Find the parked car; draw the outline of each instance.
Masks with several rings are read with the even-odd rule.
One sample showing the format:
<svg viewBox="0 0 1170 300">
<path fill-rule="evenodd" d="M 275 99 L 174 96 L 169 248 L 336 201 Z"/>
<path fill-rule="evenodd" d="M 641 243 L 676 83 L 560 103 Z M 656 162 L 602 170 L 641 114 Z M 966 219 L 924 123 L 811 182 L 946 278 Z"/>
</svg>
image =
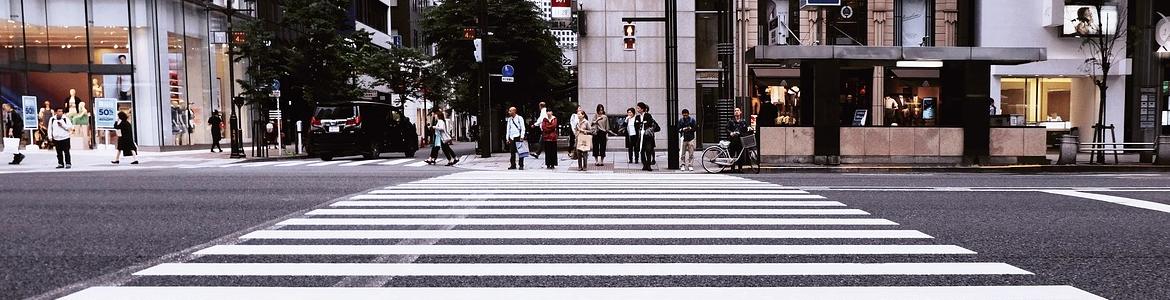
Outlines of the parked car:
<svg viewBox="0 0 1170 300">
<path fill-rule="evenodd" d="M 368 159 L 378 158 L 382 153 L 402 153 L 407 157 L 414 157 L 419 147 L 418 138 L 414 124 L 397 109 L 389 104 L 366 101 L 354 101 L 334 104 L 325 104 L 318 106 L 311 120 L 310 139 L 312 152 L 323 160 L 328 161 L 340 156 L 361 155 Z"/>
</svg>

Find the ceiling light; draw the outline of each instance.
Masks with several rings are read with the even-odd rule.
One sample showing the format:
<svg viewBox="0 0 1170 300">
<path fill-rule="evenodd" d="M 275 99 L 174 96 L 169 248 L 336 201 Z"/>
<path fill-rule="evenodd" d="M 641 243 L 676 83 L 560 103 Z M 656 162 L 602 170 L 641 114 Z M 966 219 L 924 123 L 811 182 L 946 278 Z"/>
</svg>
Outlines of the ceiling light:
<svg viewBox="0 0 1170 300">
<path fill-rule="evenodd" d="M 896 61 L 896 67 L 903 68 L 940 68 L 944 65 L 942 61 Z"/>
</svg>

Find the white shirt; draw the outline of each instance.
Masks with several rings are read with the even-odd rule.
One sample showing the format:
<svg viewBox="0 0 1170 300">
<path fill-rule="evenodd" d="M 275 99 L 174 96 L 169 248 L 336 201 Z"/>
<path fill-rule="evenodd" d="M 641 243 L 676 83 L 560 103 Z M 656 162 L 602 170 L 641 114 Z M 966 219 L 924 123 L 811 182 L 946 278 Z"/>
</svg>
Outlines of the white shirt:
<svg viewBox="0 0 1170 300">
<path fill-rule="evenodd" d="M 49 121 L 49 135 L 56 141 L 60 141 L 65 140 L 70 138 L 70 134 L 73 127 L 73 124 L 69 118 L 62 115 L 61 117 L 53 116 Z"/>
<path fill-rule="evenodd" d="M 507 126 L 507 137 L 510 141 L 516 138 L 523 138 L 526 134 L 525 126 L 523 126 L 524 120 L 521 116 L 517 115 L 515 116 L 506 118 Z"/>
<path fill-rule="evenodd" d="M 627 117 L 629 118 L 626 118 L 627 136 L 633 136 L 637 135 L 637 134 L 635 126 L 634 117 Z"/>
<path fill-rule="evenodd" d="M 570 129 L 575 132 L 579 121 L 580 117 L 577 113 L 575 113 L 571 116 L 570 121 Z"/>
<path fill-rule="evenodd" d="M 547 119 L 547 108 L 541 108 L 540 113 L 533 126 L 540 127 L 543 122 L 543 121 Z"/>
</svg>

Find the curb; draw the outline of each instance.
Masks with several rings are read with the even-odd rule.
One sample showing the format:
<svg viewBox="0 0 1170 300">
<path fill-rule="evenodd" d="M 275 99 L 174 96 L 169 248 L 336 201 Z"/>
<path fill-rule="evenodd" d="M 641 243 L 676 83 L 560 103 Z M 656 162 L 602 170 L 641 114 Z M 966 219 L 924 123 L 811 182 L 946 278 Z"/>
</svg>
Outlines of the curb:
<svg viewBox="0 0 1170 300">
<path fill-rule="evenodd" d="M 1136 165 L 1103 166 L 1097 165 L 1019 165 L 1017 166 L 973 166 L 969 167 L 955 166 L 883 166 L 861 167 L 825 167 L 821 166 L 799 167 L 761 167 L 761 173 L 924 173 L 928 172 L 945 173 L 1067 173 L 1090 172 L 1170 172 L 1170 166 Z"/>
<path fill-rule="evenodd" d="M 297 155 L 293 156 L 268 157 L 250 158 L 245 158 L 234 163 L 242 163 L 265 162 L 276 161 L 293 160 L 311 158 L 310 156 L 306 155 Z"/>
</svg>

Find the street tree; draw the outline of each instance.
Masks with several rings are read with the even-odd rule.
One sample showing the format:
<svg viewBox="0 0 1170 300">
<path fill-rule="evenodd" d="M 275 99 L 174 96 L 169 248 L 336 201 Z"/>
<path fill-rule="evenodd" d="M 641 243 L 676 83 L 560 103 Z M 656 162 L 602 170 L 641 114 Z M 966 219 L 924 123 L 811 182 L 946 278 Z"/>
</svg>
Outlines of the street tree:
<svg viewBox="0 0 1170 300">
<path fill-rule="evenodd" d="M 1089 16 L 1079 16 L 1086 26 L 1078 26 L 1078 31 L 1084 30 L 1089 32 L 1082 33 L 1082 43 L 1080 50 L 1089 56 L 1085 61 L 1081 69 L 1091 78 L 1099 93 L 1099 103 L 1097 119 L 1093 129 L 1093 142 L 1098 143 L 1104 143 L 1106 138 L 1105 127 L 1107 106 L 1108 76 L 1114 67 L 1125 55 L 1126 38 L 1130 31 L 1127 24 L 1126 9 L 1122 6 L 1107 6 L 1112 1 L 1106 0 L 1093 0 L 1086 2 L 1091 6 L 1086 9 L 1094 13 Z M 1105 157 L 1104 152 L 1100 151 L 1092 158 L 1098 163 L 1104 163 Z M 1103 14 L 1107 7 L 1117 9 L 1110 14 Z"/>
<path fill-rule="evenodd" d="M 516 72 L 514 83 L 492 83 L 491 92 L 492 97 L 503 101 L 492 100 L 499 106 L 513 105 L 524 107 L 539 100 L 546 100 L 550 92 L 565 85 L 568 81 L 568 73 L 561 63 L 562 52 L 534 4 L 525 0 L 487 0 L 487 20 L 478 20 L 480 0 L 445 0 L 426 14 L 421 22 L 426 42 L 437 44 L 436 58 L 441 61 L 445 71 L 457 84 L 451 106 L 460 112 L 479 113 L 480 67 L 496 74 L 504 64 L 514 65 Z M 482 40 L 489 65 L 474 62 L 472 41 L 465 37 L 465 29 L 479 29 L 477 21 L 484 21 L 490 34 L 478 33 Z"/>
<path fill-rule="evenodd" d="M 234 41 L 230 51 L 236 63 L 246 63 L 245 74 L 244 78 L 236 80 L 241 88 L 240 95 L 233 99 L 233 104 L 238 107 L 243 105 L 262 104 L 271 100 L 270 96 L 273 87 L 272 83 L 288 72 L 284 48 L 273 46 L 277 39 L 271 28 L 261 21 L 254 20 L 242 23 L 244 39 L 238 42 Z"/>
<path fill-rule="evenodd" d="M 377 53 L 371 53 L 369 58 L 377 68 L 365 71 L 374 79 L 371 85 L 387 87 L 394 94 L 398 96 L 398 104 L 408 101 L 423 100 L 433 102 L 436 106 L 446 104 L 451 94 L 450 90 L 451 80 L 437 60 L 414 48 L 397 47 L 387 51 L 381 51 Z"/>
<path fill-rule="evenodd" d="M 292 68 L 290 75 L 303 91 L 303 100 L 310 104 L 324 102 L 352 100 L 357 99 L 369 88 L 372 83 L 361 78 L 366 72 L 381 67 L 376 60 L 371 60 L 372 54 L 385 50 L 373 44 L 369 32 L 346 27 L 351 0 L 284 0 L 285 11 L 280 21 L 282 27 L 294 32 L 293 37 L 288 43 L 288 63 Z"/>
</svg>

